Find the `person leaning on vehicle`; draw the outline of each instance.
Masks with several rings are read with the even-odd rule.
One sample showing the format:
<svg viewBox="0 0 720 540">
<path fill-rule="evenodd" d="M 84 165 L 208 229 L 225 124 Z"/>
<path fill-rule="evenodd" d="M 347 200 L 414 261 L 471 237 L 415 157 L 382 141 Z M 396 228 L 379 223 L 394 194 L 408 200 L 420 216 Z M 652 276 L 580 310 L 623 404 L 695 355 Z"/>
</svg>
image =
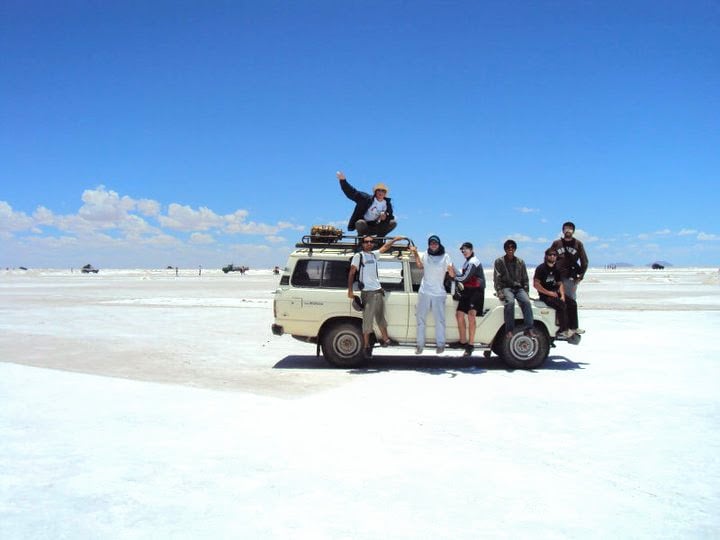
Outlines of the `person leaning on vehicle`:
<svg viewBox="0 0 720 540">
<path fill-rule="evenodd" d="M 447 293 L 444 287 L 444 280 L 446 273 L 452 278 L 456 277 L 450 256 L 446 253 L 445 249 L 437 235 L 431 235 L 428 240 L 428 250 L 422 253 L 418 252 L 415 246 L 409 247 L 418 268 L 423 270 L 423 276 L 419 290 L 416 311 L 417 328 L 416 349 L 416 354 L 422 354 L 425 345 L 427 313 L 432 310 L 435 325 L 436 353 L 443 354 L 445 347 L 445 309 Z"/>
<path fill-rule="evenodd" d="M 362 251 L 355 254 L 352 259 L 348 279 L 348 298 L 354 299 L 353 284 L 359 271 L 359 282 L 361 286 L 361 299 L 363 307 L 363 321 L 362 326 L 365 356 L 369 357 L 371 353 L 369 338 L 373 330 L 373 321 L 377 322 L 382 336 L 380 343 L 383 347 L 396 344 L 387 334 L 387 323 L 385 317 L 384 292 L 380 283 L 377 266 L 378 255 L 389 250 L 394 243 L 405 237 L 396 237 L 388 241 L 376 250 L 372 250 L 375 241 L 371 235 L 365 235 L 362 240 Z"/>
<path fill-rule="evenodd" d="M 556 265 L 560 272 L 565 292 L 566 297 L 577 300 L 577 286 L 583 279 L 588 268 L 589 262 L 582 242 L 573 236 L 576 228 L 573 222 L 568 221 L 563 224 L 562 229 L 562 238 L 555 240 L 550 247 L 555 250 L 558 256 Z M 571 328 L 574 332 L 580 334 L 584 333 L 583 329 L 577 327 L 577 319 L 575 322 L 576 326 Z"/>
<path fill-rule="evenodd" d="M 525 333 L 534 337 L 532 306 L 529 297 L 529 280 L 526 266 L 523 260 L 515 256 L 517 245 L 513 239 L 507 239 L 504 244 L 505 255 L 495 260 L 494 267 L 494 285 L 498 298 L 504 302 L 504 312 L 505 328 L 508 338 L 512 337 L 515 325 L 514 314 L 514 303 L 516 299 L 519 303 L 524 317 Z"/>
<path fill-rule="evenodd" d="M 382 183 L 378 183 L 374 186 L 372 195 L 357 190 L 350 185 L 342 171 L 338 171 L 336 174 L 343 192 L 349 199 L 353 200 L 356 204 L 348 224 L 348 231 L 356 230 L 359 235 L 372 235 L 382 237 L 387 236 L 397 225 L 394 217 L 391 199 L 387 197 L 388 187 Z"/>
<path fill-rule="evenodd" d="M 472 243 L 465 242 L 461 245 L 460 250 L 465 258 L 461 272 L 457 272 L 455 279 L 458 283 L 462 283 L 463 288 L 456 312 L 456 318 L 458 326 L 460 347 L 464 349 L 464 357 L 472 354 L 474 350 L 474 341 L 476 326 L 476 316 L 482 316 L 484 305 L 485 283 L 484 271 L 481 263 L 474 253 Z M 467 337 L 466 334 L 466 316 L 467 318 Z"/>
<path fill-rule="evenodd" d="M 553 248 L 549 248 L 545 251 L 544 262 L 537 266 L 533 278 L 533 286 L 538 291 L 540 300 L 556 310 L 559 329 L 558 336 L 570 339 L 574 333 L 572 329 L 577 327 L 577 306 L 576 301 L 566 295 L 562 280 L 556 264 L 557 253 Z"/>
</svg>

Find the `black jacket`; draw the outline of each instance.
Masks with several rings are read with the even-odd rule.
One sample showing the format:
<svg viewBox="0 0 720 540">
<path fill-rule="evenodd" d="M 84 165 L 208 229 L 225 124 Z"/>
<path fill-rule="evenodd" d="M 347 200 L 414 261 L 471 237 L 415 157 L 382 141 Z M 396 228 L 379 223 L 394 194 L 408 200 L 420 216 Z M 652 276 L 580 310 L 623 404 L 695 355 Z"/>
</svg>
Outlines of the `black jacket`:
<svg viewBox="0 0 720 540">
<path fill-rule="evenodd" d="M 357 220 L 361 219 L 372 204 L 374 198 L 374 194 L 370 194 L 363 192 L 357 190 L 345 180 L 341 180 L 340 183 L 343 193 L 350 199 L 354 201 L 356 205 L 347 227 L 349 231 L 355 230 L 355 224 Z M 389 197 L 385 197 L 387 208 L 387 221 L 394 218 L 391 200 Z"/>
</svg>

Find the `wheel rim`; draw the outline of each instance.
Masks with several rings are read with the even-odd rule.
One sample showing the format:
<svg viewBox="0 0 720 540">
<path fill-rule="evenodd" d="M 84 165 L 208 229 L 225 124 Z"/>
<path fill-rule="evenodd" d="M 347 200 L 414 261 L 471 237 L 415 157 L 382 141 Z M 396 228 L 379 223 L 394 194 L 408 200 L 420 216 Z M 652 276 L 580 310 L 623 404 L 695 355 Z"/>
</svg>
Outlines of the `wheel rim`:
<svg viewBox="0 0 720 540">
<path fill-rule="evenodd" d="M 515 334 L 511 339 L 510 346 L 510 350 L 514 357 L 521 360 L 527 360 L 532 358 L 537 354 L 539 346 L 537 340 L 523 334 Z"/>
<path fill-rule="evenodd" d="M 360 341 L 356 335 L 350 332 L 342 332 L 337 335 L 333 341 L 333 348 L 338 356 L 345 358 L 351 358 L 357 355 L 361 349 L 361 345 Z"/>
</svg>

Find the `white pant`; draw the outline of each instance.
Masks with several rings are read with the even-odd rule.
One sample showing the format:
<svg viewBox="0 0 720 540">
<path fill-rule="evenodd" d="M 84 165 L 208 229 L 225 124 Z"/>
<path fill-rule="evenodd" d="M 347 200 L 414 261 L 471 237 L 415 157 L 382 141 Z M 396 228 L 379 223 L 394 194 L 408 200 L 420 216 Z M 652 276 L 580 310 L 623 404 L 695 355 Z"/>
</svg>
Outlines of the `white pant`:
<svg viewBox="0 0 720 540">
<path fill-rule="evenodd" d="M 435 296 L 419 293 L 416 309 L 417 329 L 417 334 L 416 343 L 418 347 L 424 347 L 426 334 L 426 318 L 430 309 L 432 309 L 435 325 L 435 331 L 436 343 L 438 347 L 445 346 L 445 304 L 447 295 Z"/>
</svg>

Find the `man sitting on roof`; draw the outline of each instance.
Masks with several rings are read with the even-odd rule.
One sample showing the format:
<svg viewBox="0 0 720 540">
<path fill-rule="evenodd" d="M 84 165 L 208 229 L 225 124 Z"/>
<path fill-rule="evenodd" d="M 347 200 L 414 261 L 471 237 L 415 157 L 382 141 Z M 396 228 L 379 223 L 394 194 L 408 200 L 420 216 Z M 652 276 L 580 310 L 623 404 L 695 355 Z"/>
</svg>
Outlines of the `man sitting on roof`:
<svg viewBox="0 0 720 540">
<path fill-rule="evenodd" d="M 373 195 L 359 191 L 349 184 L 343 172 L 339 170 L 336 174 L 343 192 L 348 198 L 354 201 L 356 205 L 348 224 L 348 231 L 356 230 L 360 236 L 369 235 L 384 237 L 398 225 L 394 218 L 391 200 L 387 195 L 388 189 L 386 185 L 382 183 L 376 184 L 373 189 Z"/>
</svg>

